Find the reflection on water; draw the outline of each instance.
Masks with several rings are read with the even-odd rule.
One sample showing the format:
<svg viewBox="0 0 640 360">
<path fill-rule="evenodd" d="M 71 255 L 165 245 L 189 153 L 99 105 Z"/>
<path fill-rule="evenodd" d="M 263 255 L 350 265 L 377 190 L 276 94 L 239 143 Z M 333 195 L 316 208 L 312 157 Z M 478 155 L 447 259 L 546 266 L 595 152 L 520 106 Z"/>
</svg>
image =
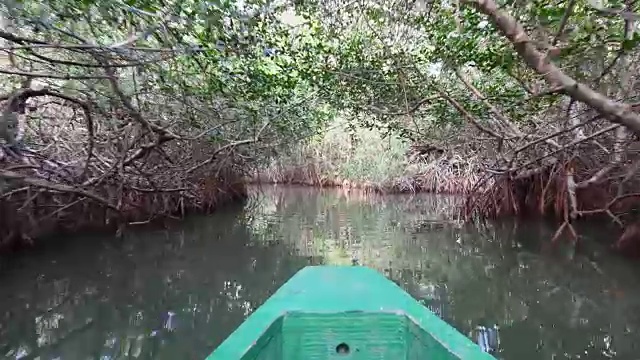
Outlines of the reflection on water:
<svg viewBox="0 0 640 360">
<path fill-rule="evenodd" d="M 636 359 L 639 343 L 640 267 L 610 255 L 598 245 L 597 236 L 608 236 L 600 228 L 584 229 L 586 248 L 576 250 L 568 246 L 550 247 L 540 239 L 550 239 L 555 229 L 547 224 L 503 222 L 478 226 L 464 225 L 454 219 L 456 198 L 424 195 L 372 197 L 335 191 L 277 187 L 264 189 L 243 208 L 228 208 L 213 216 L 195 217 L 170 231 L 141 231 L 129 234 L 122 240 L 85 236 L 58 242 L 51 246 L 0 263 L 0 359 L 201 359 L 299 268 L 309 264 L 349 264 L 356 262 L 378 269 L 463 333 L 476 340 L 481 327 L 499 327 L 499 359 Z"/>
</svg>

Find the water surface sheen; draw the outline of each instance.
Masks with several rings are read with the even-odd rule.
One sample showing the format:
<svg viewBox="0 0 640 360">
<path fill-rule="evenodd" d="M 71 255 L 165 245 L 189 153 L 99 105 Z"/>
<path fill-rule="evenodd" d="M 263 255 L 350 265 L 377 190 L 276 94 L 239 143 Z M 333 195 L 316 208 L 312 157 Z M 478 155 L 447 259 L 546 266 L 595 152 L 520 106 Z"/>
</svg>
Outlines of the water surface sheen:
<svg viewBox="0 0 640 360">
<path fill-rule="evenodd" d="M 584 236 L 581 248 L 544 245 L 556 228 L 543 222 L 517 223 L 513 221 L 471 226 L 461 224 L 448 218 L 457 199 L 432 195 L 371 197 L 336 190 L 272 187 L 262 189 L 246 206 L 229 207 L 211 216 L 193 217 L 173 230 L 135 231 L 120 239 L 85 235 L 56 242 L 0 262 L 0 359 L 203 359 L 249 314 L 294 273 L 307 264 L 350 264 L 353 260 L 378 269 L 462 332 L 469 335 L 478 325 L 499 325 L 501 344 L 497 357 L 505 359 L 637 359 L 640 345 L 640 266 L 610 254 L 600 243 L 607 241 L 608 231 L 598 226 L 580 229 Z"/>
</svg>

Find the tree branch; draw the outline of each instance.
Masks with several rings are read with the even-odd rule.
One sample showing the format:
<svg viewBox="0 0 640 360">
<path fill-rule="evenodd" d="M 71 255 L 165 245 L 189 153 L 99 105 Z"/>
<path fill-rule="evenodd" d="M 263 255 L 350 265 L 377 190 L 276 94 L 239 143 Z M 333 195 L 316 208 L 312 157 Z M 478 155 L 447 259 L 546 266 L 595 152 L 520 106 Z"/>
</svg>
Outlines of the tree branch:
<svg viewBox="0 0 640 360">
<path fill-rule="evenodd" d="M 578 82 L 563 72 L 541 52 L 537 49 L 526 33 L 523 27 L 514 17 L 499 9 L 494 0 L 465 0 L 477 8 L 481 12 L 488 16 L 503 34 L 512 44 L 515 50 L 531 69 L 542 75 L 545 80 L 552 85 L 561 85 L 569 96 L 590 106 L 615 123 L 621 124 L 640 135 L 640 115 L 634 112 L 628 104 L 615 101 Z"/>
<path fill-rule="evenodd" d="M 120 209 L 116 206 L 112 204 L 107 200 L 97 195 L 80 188 L 62 184 L 53 183 L 46 180 L 32 177 L 11 171 L 0 169 L 0 178 L 20 181 L 26 184 L 50 190 L 77 194 L 94 200 L 119 213 Z"/>
</svg>

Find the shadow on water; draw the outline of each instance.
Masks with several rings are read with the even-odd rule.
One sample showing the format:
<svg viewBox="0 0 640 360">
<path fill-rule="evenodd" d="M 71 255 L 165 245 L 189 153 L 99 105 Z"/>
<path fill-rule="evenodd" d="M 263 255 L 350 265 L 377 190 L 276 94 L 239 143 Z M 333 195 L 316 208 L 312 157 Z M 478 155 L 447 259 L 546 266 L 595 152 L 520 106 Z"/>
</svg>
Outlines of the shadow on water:
<svg viewBox="0 0 640 360">
<path fill-rule="evenodd" d="M 453 326 L 471 337 L 475 327 L 499 325 L 501 346 L 497 356 L 506 359 L 635 359 L 640 342 L 640 276 L 637 265 L 610 254 L 598 239 L 609 235 L 598 226 L 583 228 L 585 248 L 577 249 L 564 245 L 550 248 L 545 241 L 552 237 L 556 228 L 543 222 L 518 223 L 505 221 L 476 226 L 464 225 L 454 218 L 456 197 L 429 196 L 368 196 L 336 190 L 271 187 L 260 190 L 243 209 L 228 208 L 212 216 L 194 217 L 173 230 L 131 232 L 122 240 L 87 236 L 64 240 L 51 247 L 13 258 L 0 269 L 0 357 L 11 359 L 201 359 L 211 352 L 237 325 L 297 270 L 308 264 L 350 264 L 354 260 L 383 272 Z"/>
</svg>

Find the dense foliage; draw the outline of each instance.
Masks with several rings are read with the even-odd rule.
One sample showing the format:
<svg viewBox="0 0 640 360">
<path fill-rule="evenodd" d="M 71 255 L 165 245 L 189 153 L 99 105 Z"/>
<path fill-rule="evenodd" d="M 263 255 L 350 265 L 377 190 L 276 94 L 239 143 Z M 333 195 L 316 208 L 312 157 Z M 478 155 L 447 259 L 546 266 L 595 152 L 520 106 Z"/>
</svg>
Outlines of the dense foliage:
<svg viewBox="0 0 640 360">
<path fill-rule="evenodd" d="M 201 193 L 231 183 L 230 174 L 243 173 L 253 162 L 271 157 L 321 131 L 328 120 L 338 113 L 359 125 L 401 135 L 416 144 L 429 145 L 480 165 L 483 177 L 469 203 L 469 211 L 490 215 L 553 211 L 567 221 L 587 214 L 605 214 L 622 225 L 638 169 L 633 143 L 640 130 L 640 115 L 635 111 L 637 42 L 634 2 L 582 0 L 500 1 L 483 0 L 423 1 L 248 1 L 138 0 L 78 1 L 52 0 L 41 2 L 11 0 L 4 5 L 0 36 L 4 41 L 2 66 L 4 111 L 2 119 L 3 202 L 24 203 L 33 187 L 73 195 L 57 202 L 56 218 L 91 199 L 122 217 L 125 209 L 140 209 L 133 218 L 172 213 L 181 208 L 203 208 Z M 40 216 L 53 216 L 33 210 Z"/>
<path fill-rule="evenodd" d="M 21 1 L 4 3 L 0 36 L 3 40 L 1 99 L 4 103 L 0 127 L 4 145 L 0 151 L 1 236 L 7 241 L 18 236 L 29 237 L 40 230 L 47 219 L 54 226 L 77 227 L 78 212 L 95 213 L 88 225 L 97 226 L 119 220 L 143 222 L 185 211 L 211 208 L 217 201 L 243 190 L 240 177 L 252 162 L 271 155 L 273 151 L 315 134 L 332 114 L 331 108 L 318 96 L 316 87 L 306 74 L 311 66 L 305 62 L 305 49 L 314 44 L 313 28 L 305 25 L 294 27 L 283 21 L 281 9 L 230 2 L 160 1 L 52 1 L 43 2 Z M 104 207 L 112 210 L 104 215 Z"/>
<path fill-rule="evenodd" d="M 638 93 L 636 81 L 639 36 L 636 30 L 638 16 L 633 2 L 611 1 L 519 1 L 458 0 L 441 2 L 367 1 L 299 2 L 298 9 L 308 17 L 324 19 L 321 33 L 334 60 L 324 70 L 334 75 L 325 84 L 343 107 L 366 114 L 364 124 L 397 130 L 414 141 L 449 149 L 448 157 L 457 153 L 481 163 L 483 176 L 468 204 L 468 212 L 489 215 L 553 212 L 566 220 L 562 228 L 572 233 L 571 220 L 586 215 L 602 214 L 622 225 L 635 219 L 628 212 L 635 202 L 636 174 L 640 163 L 634 149 L 635 140 L 640 131 L 640 117 L 635 109 Z"/>
</svg>

